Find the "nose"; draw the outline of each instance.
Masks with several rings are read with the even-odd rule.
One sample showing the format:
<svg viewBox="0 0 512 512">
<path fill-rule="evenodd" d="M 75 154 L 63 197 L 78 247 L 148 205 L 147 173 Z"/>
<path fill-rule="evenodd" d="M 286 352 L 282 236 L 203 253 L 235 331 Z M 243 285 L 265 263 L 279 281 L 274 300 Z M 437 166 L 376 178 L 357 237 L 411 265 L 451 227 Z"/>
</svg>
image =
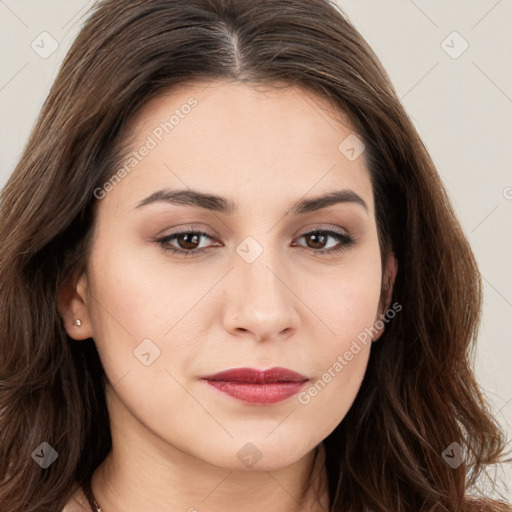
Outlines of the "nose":
<svg viewBox="0 0 512 512">
<path fill-rule="evenodd" d="M 254 262 L 248 263 L 235 254 L 235 267 L 228 277 L 224 316 L 224 327 L 230 333 L 238 336 L 242 334 L 253 337 L 259 341 L 288 338 L 297 330 L 300 320 L 296 305 L 300 301 L 293 291 L 293 280 L 278 260 L 279 256 L 268 251 L 264 251 Z"/>
</svg>

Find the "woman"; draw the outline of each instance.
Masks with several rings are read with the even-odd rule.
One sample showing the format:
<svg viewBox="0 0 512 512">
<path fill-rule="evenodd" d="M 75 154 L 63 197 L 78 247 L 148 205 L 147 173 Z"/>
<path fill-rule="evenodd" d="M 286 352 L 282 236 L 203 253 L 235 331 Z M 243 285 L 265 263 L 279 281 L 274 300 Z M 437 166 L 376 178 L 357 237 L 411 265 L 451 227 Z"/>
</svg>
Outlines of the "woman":
<svg viewBox="0 0 512 512">
<path fill-rule="evenodd" d="M 511 510 L 506 504 L 471 495 L 485 467 L 500 460 L 505 436 L 488 411 L 470 367 L 468 353 L 475 340 L 481 307 L 481 284 L 474 257 L 456 219 L 437 172 L 376 56 L 335 5 L 325 0 L 263 0 L 256 3 L 233 0 L 107 0 L 99 3 L 68 53 L 18 166 L 1 194 L 0 437 L 0 503 L 3 511 L 172 511 L 177 510 L 438 511 Z"/>
</svg>

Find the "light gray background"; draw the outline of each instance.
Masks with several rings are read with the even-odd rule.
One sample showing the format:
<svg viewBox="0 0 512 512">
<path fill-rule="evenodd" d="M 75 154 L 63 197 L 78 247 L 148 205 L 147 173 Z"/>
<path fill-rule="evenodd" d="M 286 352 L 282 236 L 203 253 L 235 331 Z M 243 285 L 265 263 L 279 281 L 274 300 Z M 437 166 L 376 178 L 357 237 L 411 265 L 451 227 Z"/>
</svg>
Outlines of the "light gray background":
<svg viewBox="0 0 512 512">
<path fill-rule="evenodd" d="M 405 107 L 429 150 L 452 198 L 457 213 L 475 252 L 484 279 L 485 305 L 475 364 L 477 377 L 499 420 L 511 435 L 512 429 L 512 200 L 512 0 L 432 0 L 338 0 L 339 4 L 372 47 L 385 66 Z M 4 184 L 13 170 L 64 55 L 79 29 L 83 16 L 94 2 L 79 0 L 0 0 L 0 50 L 2 57 L 0 72 L 0 187 Z M 512 501 L 512 468 L 499 468 L 496 478 L 509 488 L 505 495 Z M 52 37 L 58 44 L 56 51 L 48 57 L 43 53 L 51 51 Z M 41 57 L 30 45 L 46 58 Z"/>
</svg>

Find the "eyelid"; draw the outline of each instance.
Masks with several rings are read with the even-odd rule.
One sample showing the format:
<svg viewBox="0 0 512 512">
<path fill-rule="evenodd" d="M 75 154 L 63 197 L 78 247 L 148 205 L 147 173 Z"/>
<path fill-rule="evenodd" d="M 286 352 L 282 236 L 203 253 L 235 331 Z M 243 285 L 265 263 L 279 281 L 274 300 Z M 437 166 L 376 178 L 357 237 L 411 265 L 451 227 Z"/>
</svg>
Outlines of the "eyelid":
<svg viewBox="0 0 512 512">
<path fill-rule="evenodd" d="M 325 234 L 329 237 L 339 240 L 335 247 L 320 249 L 316 249 L 301 245 L 293 245 L 318 257 L 325 255 L 332 256 L 348 249 L 357 243 L 357 237 L 350 234 L 344 229 L 328 227 L 313 227 L 309 226 L 307 230 L 302 231 L 300 235 L 294 237 L 294 240 L 303 238 L 304 236 L 318 233 Z M 189 226 L 178 228 L 169 234 L 155 240 L 161 247 L 164 251 L 169 252 L 185 257 L 198 256 L 220 245 L 211 245 L 207 247 L 187 250 L 166 245 L 172 240 L 177 238 L 182 234 L 192 234 L 218 241 L 216 236 L 200 229 L 196 229 Z"/>
</svg>

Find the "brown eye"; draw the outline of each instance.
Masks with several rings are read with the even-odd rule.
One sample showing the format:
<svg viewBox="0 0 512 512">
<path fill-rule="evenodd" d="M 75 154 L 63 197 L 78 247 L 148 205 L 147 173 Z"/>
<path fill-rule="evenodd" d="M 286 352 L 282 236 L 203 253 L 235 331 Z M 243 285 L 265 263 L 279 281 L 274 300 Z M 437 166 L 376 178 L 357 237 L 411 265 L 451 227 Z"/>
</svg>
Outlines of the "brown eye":
<svg viewBox="0 0 512 512">
<path fill-rule="evenodd" d="M 197 246 L 200 242 L 201 235 L 194 233 L 184 233 L 176 236 L 176 240 L 180 248 L 192 250 L 197 248 Z"/>
<path fill-rule="evenodd" d="M 352 237 L 344 233 L 329 229 L 323 230 L 316 230 L 306 233 L 299 238 L 304 238 L 307 244 L 307 248 L 313 250 L 313 252 L 321 254 L 328 253 L 334 253 L 346 250 L 354 245 L 355 241 Z M 338 243 L 328 248 L 325 248 L 328 243 L 330 238 L 338 240 Z"/>
<path fill-rule="evenodd" d="M 180 254 L 186 256 L 192 256 L 204 252 L 211 247 L 198 247 L 204 238 L 212 240 L 213 238 L 207 233 L 200 231 L 187 231 L 178 231 L 174 233 L 157 240 L 156 241 L 165 251 L 169 251 L 173 253 Z M 171 242 L 175 242 L 175 244 L 171 244 Z"/>
<path fill-rule="evenodd" d="M 305 235 L 303 237 L 311 243 L 308 244 L 310 248 L 318 249 L 322 249 L 325 244 L 326 244 L 329 237 L 329 236 L 323 233 L 317 232 L 313 232 L 313 233 Z"/>
<path fill-rule="evenodd" d="M 305 239 L 307 246 L 300 246 L 310 250 L 315 254 L 331 254 L 346 250 L 355 244 L 355 240 L 350 236 L 344 233 L 329 229 L 316 230 L 306 233 L 300 237 Z M 203 247 L 199 247 L 203 238 L 213 240 L 213 237 L 207 233 L 200 231 L 190 231 L 183 230 L 174 233 L 155 241 L 166 251 L 185 256 L 192 256 L 201 254 L 214 247 L 214 245 Z M 326 248 L 331 238 L 339 242 L 333 246 Z"/>
</svg>

